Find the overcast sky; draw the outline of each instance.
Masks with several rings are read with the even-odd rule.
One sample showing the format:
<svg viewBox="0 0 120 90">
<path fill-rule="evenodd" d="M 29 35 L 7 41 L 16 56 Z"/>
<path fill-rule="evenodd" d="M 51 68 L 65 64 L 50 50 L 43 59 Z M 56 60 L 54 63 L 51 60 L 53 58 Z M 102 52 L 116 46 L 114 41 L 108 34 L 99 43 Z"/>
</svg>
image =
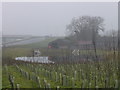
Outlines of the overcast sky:
<svg viewBox="0 0 120 90">
<path fill-rule="evenodd" d="M 64 3 L 56 2 L 57 3 L 51 2 L 25 2 L 17 2 L 19 3 L 5 2 L 7 3 L 2 3 L 2 25 L 3 35 L 34 35 L 41 36 L 48 35 L 61 36 L 65 35 L 66 25 L 70 23 L 72 18 L 86 15 L 93 16 L 100 16 L 104 18 L 105 19 L 104 24 L 105 22 L 105 28 L 108 32 L 111 29 L 117 29 L 118 27 L 118 3 L 108 2 L 104 3 L 106 2 L 101 3 L 99 2 L 92 2 L 84 3 L 80 2 L 76 3 L 71 2 L 62 2 Z"/>
</svg>

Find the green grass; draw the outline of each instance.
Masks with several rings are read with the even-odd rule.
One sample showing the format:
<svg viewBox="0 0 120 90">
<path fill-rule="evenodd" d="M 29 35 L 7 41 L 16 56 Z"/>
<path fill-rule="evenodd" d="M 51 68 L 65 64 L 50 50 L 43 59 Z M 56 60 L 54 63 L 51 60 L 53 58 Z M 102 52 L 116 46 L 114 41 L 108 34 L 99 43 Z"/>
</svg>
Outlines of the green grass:
<svg viewBox="0 0 120 90">
<path fill-rule="evenodd" d="M 88 80 L 90 79 L 91 85 L 92 83 L 91 88 L 95 88 L 95 78 L 96 76 L 97 84 L 100 88 L 104 88 L 105 86 L 105 81 L 107 77 L 109 81 L 110 79 L 110 83 L 108 83 L 107 87 L 114 87 L 115 84 L 116 86 L 115 80 L 119 79 L 118 78 L 118 73 L 117 75 L 118 70 L 115 68 L 117 68 L 116 63 L 118 62 L 114 61 L 106 61 L 102 62 L 93 63 L 79 64 L 57 64 L 53 65 L 35 64 L 30 64 L 24 63 L 20 65 L 18 65 L 21 69 L 27 72 L 31 75 L 39 76 L 40 77 L 40 81 L 42 88 L 44 88 L 44 84 L 43 80 L 46 79 L 48 84 L 49 82 L 52 88 L 57 88 L 55 87 L 60 86 L 62 88 L 71 88 L 72 86 L 71 81 L 72 79 L 70 78 L 74 77 L 74 73 L 75 71 L 77 72 L 76 76 L 75 85 L 76 88 L 81 88 L 81 84 L 83 81 L 85 85 L 87 85 L 84 87 L 88 88 L 88 82 L 89 84 Z M 29 80 L 24 77 L 19 71 L 20 70 L 17 70 L 15 66 L 8 66 L 8 70 L 9 74 L 13 75 L 15 78 L 15 84 L 20 84 L 20 87 L 23 88 L 36 88 L 38 87 L 38 83 L 35 83 L 37 82 L 33 80 Z M 67 81 L 69 81 L 69 84 L 65 86 L 62 85 L 59 81 L 59 79 L 57 83 L 55 80 L 55 74 L 57 71 L 58 78 L 60 73 L 63 75 L 69 76 L 68 77 Z M 10 85 L 6 74 L 5 67 L 3 70 L 3 88 L 10 88 Z M 51 70 L 51 77 L 49 77 L 47 73 L 50 72 Z M 87 82 L 84 82 L 86 79 L 87 81 Z M 36 73 L 36 71 L 38 72 L 40 73 Z M 100 70 L 98 68 L 99 66 Z M 83 74 L 83 78 L 82 76 Z"/>
<path fill-rule="evenodd" d="M 0 90 L 2 87 L 2 66 L 0 64 Z"/>
<path fill-rule="evenodd" d="M 2 88 L 10 88 L 10 86 L 11 88 L 10 83 L 8 79 L 8 75 L 4 66 L 2 69 Z"/>
<path fill-rule="evenodd" d="M 59 75 L 61 73 L 62 75 L 66 74 L 66 76 L 69 76 L 70 81 L 73 76 L 75 71 L 79 72 L 81 69 L 85 76 L 87 72 L 87 74 L 91 80 L 92 85 L 91 87 L 95 88 L 94 84 L 94 80 L 95 76 L 99 76 L 98 77 L 97 79 L 101 79 L 102 80 L 102 84 L 100 81 L 98 83 L 99 87 L 104 87 L 104 84 L 105 78 L 108 74 L 109 76 L 110 81 L 111 79 L 111 84 L 110 82 L 111 87 L 113 87 L 115 83 L 115 80 L 117 80 L 117 71 L 116 69 L 118 64 L 117 63 L 114 59 L 113 61 L 110 59 L 113 59 L 113 51 L 111 51 L 97 50 L 97 54 L 99 55 L 103 54 L 107 55 L 108 59 L 108 60 L 97 63 L 92 63 L 92 62 L 84 64 L 70 64 L 46 65 L 38 64 L 34 65 L 34 64 L 30 64 L 30 67 L 26 66 L 28 64 L 22 64 L 18 66 L 23 69 L 25 71 L 29 72 L 29 73 L 34 75 L 38 75 L 40 78 L 42 87 L 44 87 L 43 81 L 44 77 L 47 81 L 47 82 L 51 84 L 51 87 L 54 87 L 59 86 L 63 88 L 67 88 L 66 87 L 70 88 L 72 86 L 62 86 L 62 84 L 58 82 L 56 82 L 52 79 L 53 77 L 55 80 L 55 73 L 56 71 Z M 40 52 L 41 50 L 43 55 L 48 55 L 47 53 L 49 53 L 49 55 L 59 56 L 64 56 L 71 53 L 70 50 L 62 49 L 63 50 L 57 49 L 48 49 L 43 47 L 47 47 L 49 42 L 53 40 L 53 39 L 50 38 L 40 42 L 32 44 L 16 46 L 7 48 L 3 48 L 3 59 L 6 58 L 6 60 L 9 56 L 9 59 L 8 60 L 12 58 L 13 59 L 18 56 L 32 56 L 33 52 L 33 48 L 40 48 Z M 8 69 L 9 74 L 10 74 L 15 77 L 15 84 L 20 84 L 20 88 L 37 88 L 38 86 L 38 85 L 35 81 L 26 79 L 25 77 L 21 75 L 21 74 L 16 68 L 14 65 L 10 65 L 12 66 L 8 66 L 9 71 Z M 8 78 L 8 76 L 4 67 L 3 66 L 2 74 L 2 78 L 0 75 L 0 79 L 2 79 L 2 85 L 3 88 L 11 88 Z M 39 69 L 44 69 L 48 71 L 52 71 L 52 78 L 45 77 L 46 72 L 41 70 L 39 71 Z M 81 50 L 80 52 L 82 52 L 79 54 L 84 54 L 86 55 L 90 53 L 90 54 L 94 54 L 94 50 L 90 50 L 89 52 L 85 50 Z M 76 88 L 79 88 L 81 84 L 84 79 L 80 78 L 80 80 L 76 80 Z M 40 75 L 36 74 L 35 69 L 41 73 L 39 74 Z M 33 65 L 33 70 L 32 70 L 29 68 Z M 98 70 L 98 67 L 100 67 L 100 70 Z M 82 76 L 82 74 L 79 75 Z M 116 74 L 115 75 L 115 76 L 112 75 Z M 87 79 L 86 76 L 85 78 Z M 96 69 L 97 67 L 97 71 Z M 116 53 L 117 55 L 117 52 Z M 109 61 L 110 60 L 112 61 Z"/>
<path fill-rule="evenodd" d="M 14 66 L 8 66 L 9 69 L 7 70 L 9 70 L 8 73 L 13 76 L 15 77 L 15 81 L 14 81 L 16 86 L 16 84 L 20 84 L 20 88 L 34 88 L 32 87 L 37 88 L 38 87 L 36 82 L 35 82 L 31 80 L 27 80 L 26 78 L 22 77 L 22 75 L 18 72 Z M 3 82 L 2 88 L 11 88 L 11 86 L 8 79 L 8 76 L 4 70 L 3 71 L 3 77 L 2 84 Z"/>
<path fill-rule="evenodd" d="M 41 87 L 44 88 L 44 86 L 43 82 L 44 84 L 43 80 L 46 79 L 49 84 L 50 82 L 51 87 L 54 87 L 55 89 L 56 84 L 60 86 L 60 84 L 51 80 L 47 77 L 46 77 L 42 74 L 37 75 L 35 72 L 24 65 L 19 65 L 19 67 L 23 69 L 25 71 L 26 71 L 31 74 L 36 75 L 40 77 Z"/>
<path fill-rule="evenodd" d="M 2 49 L 0 47 L 0 90 L 2 87 Z"/>
<path fill-rule="evenodd" d="M 9 57 L 13 59 L 18 56 L 30 56 L 32 53 L 32 49 L 28 48 L 3 48 L 3 50 L 2 57 L 5 58 Z"/>
<path fill-rule="evenodd" d="M 48 46 L 48 43 L 56 39 L 57 38 L 48 38 L 50 39 L 46 39 L 40 42 L 31 44 L 23 45 L 12 46 L 12 47 L 3 48 L 2 53 L 2 57 L 5 58 L 9 57 L 13 59 L 16 57 L 25 56 L 32 56 L 33 54 L 34 47 L 35 48 L 40 48 L 40 49 L 44 47 L 45 48 L 49 47 Z"/>
</svg>

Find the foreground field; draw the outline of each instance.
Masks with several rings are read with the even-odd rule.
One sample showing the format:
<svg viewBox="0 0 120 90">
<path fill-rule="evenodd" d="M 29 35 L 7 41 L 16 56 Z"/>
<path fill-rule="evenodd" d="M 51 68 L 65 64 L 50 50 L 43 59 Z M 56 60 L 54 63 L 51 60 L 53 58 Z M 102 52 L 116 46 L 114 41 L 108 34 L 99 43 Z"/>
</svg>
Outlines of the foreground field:
<svg viewBox="0 0 120 90">
<path fill-rule="evenodd" d="M 95 54 L 93 50 L 80 50 L 80 58 L 77 59 L 82 59 L 82 55 L 86 57 L 88 61 L 84 62 L 75 62 L 73 63 L 72 61 L 75 61 L 76 58 L 73 57 L 75 57 L 72 53 L 73 50 L 63 49 L 48 49 L 47 46 L 49 40 L 47 40 L 43 41 L 43 42 L 26 45 L 3 48 L 3 52 L 2 58 L 3 62 L 2 77 L 2 88 L 116 88 L 119 86 L 118 79 L 119 75 L 118 64 L 118 51 L 108 50 L 97 50 L 97 54 L 99 57 L 97 58 L 96 62 L 92 57 L 90 61 L 89 58 Z M 52 56 L 56 59 L 53 60 L 57 62 L 62 60 L 62 63 L 48 64 L 41 64 L 29 63 L 25 62 L 15 61 L 15 57 L 26 56 L 33 56 L 33 50 L 37 48 L 39 48 L 41 52 L 41 56 Z M 102 60 L 98 60 L 100 56 Z M 69 60 L 71 63 L 68 63 Z M 71 62 L 70 60 L 71 58 L 72 60 Z"/>
<path fill-rule="evenodd" d="M 35 64 L 21 63 L 8 66 L 6 64 L 3 68 L 3 82 L 2 80 L 3 86 L 1 87 L 6 88 L 45 88 L 117 88 L 118 86 L 118 67 L 117 61 L 105 61 L 103 62 L 92 62 L 77 64 L 50 64 L 52 65 L 44 64 Z"/>
<path fill-rule="evenodd" d="M 2 66 L 0 64 L 0 90 L 2 87 Z"/>
</svg>

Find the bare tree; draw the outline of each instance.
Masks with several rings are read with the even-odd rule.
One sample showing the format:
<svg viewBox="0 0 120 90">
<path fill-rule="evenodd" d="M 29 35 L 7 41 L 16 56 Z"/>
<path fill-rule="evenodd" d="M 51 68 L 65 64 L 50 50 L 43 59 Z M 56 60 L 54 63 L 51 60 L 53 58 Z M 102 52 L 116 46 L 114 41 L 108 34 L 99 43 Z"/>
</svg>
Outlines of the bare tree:
<svg viewBox="0 0 120 90">
<path fill-rule="evenodd" d="M 95 37 L 99 36 L 98 32 L 101 30 L 102 31 L 104 31 L 103 23 L 104 19 L 100 17 L 93 17 L 87 16 L 83 16 L 78 18 L 73 18 L 70 24 L 67 25 L 66 28 L 70 35 L 71 36 L 77 36 L 77 39 L 80 40 L 90 40 L 91 39 L 92 40 L 94 34 Z M 75 33 L 76 32 L 78 33 Z"/>
<path fill-rule="evenodd" d="M 67 29 L 71 36 L 76 36 L 77 38 L 77 40 L 92 40 L 95 53 L 95 56 L 97 60 L 96 44 L 96 39 L 99 35 L 99 31 L 104 31 L 104 26 L 103 28 L 104 24 L 103 23 L 104 19 L 100 17 L 95 17 L 87 16 L 83 16 L 78 18 L 73 18 L 70 24 L 68 25 L 67 25 L 66 29 Z"/>
</svg>

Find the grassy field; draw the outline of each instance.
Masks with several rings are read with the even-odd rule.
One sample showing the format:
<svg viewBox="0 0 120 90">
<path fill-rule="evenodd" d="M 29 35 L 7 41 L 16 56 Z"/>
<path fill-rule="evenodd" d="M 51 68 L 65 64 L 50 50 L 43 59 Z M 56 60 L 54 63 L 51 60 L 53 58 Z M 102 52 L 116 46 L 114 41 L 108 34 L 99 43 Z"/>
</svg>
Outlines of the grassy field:
<svg viewBox="0 0 120 90">
<path fill-rule="evenodd" d="M 0 90 L 2 87 L 2 66 L 0 64 Z"/>
<path fill-rule="evenodd" d="M 31 56 L 32 54 L 32 49 L 30 48 L 17 48 L 4 48 L 3 53 L 3 59 L 5 56 L 5 58 L 9 57 L 9 58 L 9 61 L 13 61 L 11 64 L 12 65 L 7 65 L 7 70 L 5 65 L 3 66 L 2 75 L 2 87 L 5 88 L 11 88 L 11 85 L 9 80 L 8 78 L 10 74 L 13 77 L 15 77 L 14 82 L 15 88 L 17 84 L 19 84 L 19 88 L 39 88 L 39 87 L 43 88 L 50 87 L 54 88 L 58 87 L 63 88 L 97 88 L 95 87 L 106 88 L 106 87 L 113 88 L 118 87 L 118 71 L 117 67 L 118 65 L 117 60 L 112 60 L 113 56 L 112 55 L 113 51 L 109 52 L 110 55 L 108 57 L 109 59 L 104 61 L 98 62 L 79 63 L 75 64 L 55 64 L 51 65 L 37 64 L 31 64 L 25 63 L 14 62 L 13 60 L 17 55 L 18 56 Z M 54 55 L 58 55 L 61 51 L 57 49 L 54 50 L 51 50 L 48 52 Z M 61 56 L 62 54 L 66 55 L 66 50 L 62 50 Z M 47 49 L 41 49 L 44 54 Z M 40 80 L 39 84 L 38 85 L 38 80 L 35 78 L 38 78 L 39 76 Z M 83 54 L 87 54 L 85 50 L 82 50 Z M 15 63 L 20 68 L 18 69 L 15 65 Z M 96 52 L 103 53 L 100 50 Z M 27 73 L 28 73 L 28 75 L 24 74 Z M 105 51 L 103 51 L 104 53 L 105 55 Z M 12 59 L 10 59 L 10 58 L 14 58 Z M 19 70 L 21 69 L 22 71 Z M 93 52 L 92 50 L 91 52 Z M 56 52 L 58 53 L 55 53 Z"/>
<path fill-rule="evenodd" d="M 117 62 L 115 61 L 109 61 L 104 62 L 95 63 L 79 64 L 57 64 L 53 65 L 35 64 L 29 64 L 25 63 L 17 65 L 7 66 L 7 70 L 5 65 L 3 68 L 4 68 L 3 73 L 3 88 L 10 88 L 11 86 L 8 79 L 8 75 L 11 75 L 16 78 L 14 78 L 14 85 L 19 84 L 20 87 L 18 88 L 40 88 L 38 87 L 45 88 L 51 88 L 49 87 L 55 88 L 59 86 L 61 88 L 117 88 L 118 86 L 118 77 Z M 38 78 L 39 76 L 39 80 Z"/>
<path fill-rule="evenodd" d="M 0 90 L 2 87 L 2 49 L 0 47 Z"/>
<path fill-rule="evenodd" d="M 73 64 L 75 63 L 69 64 L 64 64 L 66 63 L 58 64 L 40 64 L 28 63 L 16 61 L 14 59 L 15 57 L 26 56 L 32 56 L 33 54 L 33 49 L 35 48 L 39 48 L 42 53 L 42 55 L 49 56 L 67 56 L 71 55 L 72 50 L 62 49 L 49 49 L 47 48 L 47 44 L 54 39 L 46 39 L 46 40 L 36 43 L 32 44 L 16 46 L 12 47 L 3 48 L 3 56 L 2 54 L 3 61 L 2 78 L 2 88 L 12 88 L 12 83 L 15 89 L 16 88 L 62 88 L 117 88 L 118 86 L 118 67 L 117 54 L 117 50 L 115 53 L 115 59 L 114 57 L 114 53 L 113 51 L 97 50 L 97 54 L 100 55 L 104 55 L 105 57 L 105 61 L 101 61 L 97 62 L 92 61 L 85 63 L 79 63 Z M 82 50 L 81 49 L 80 54 L 85 55 L 94 55 L 94 50 Z"/>
<path fill-rule="evenodd" d="M 2 54 L 3 52 L 2 57 L 9 57 L 14 59 L 15 57 L 20 56 L 32 56 L 33 52 L 34 49 L 38 48 L 42 49 L 40 48 L 47 48 L 48 47 L 48 43 L 56 39 L 57 38 L 48 38 L 50 39 L 46 39 L 40 42 L 31 44 L 24 45 L 20 45 L 9 47 L 3 48 L 2 52 Z"/>
<path fill-rule="evenodd" d="M 22 75 L 18 72 L 14 66 L 9 66 L 8 69 L 10 71 L 5 72 L 7 71 L 3 71 L 3 77 L 2 84 L 3 82 L 2 88 L 11 88 L 11 85 L 8 78 L 9 78 L 8 75 L 10 75 L 14 76 L 15 80 L 14 79 L 15 84 L 20 84 L 20 87 L 23 88 L 31 88 L 36 87 L 37 82 L 36 84 L 34 81 L 28 80 L 24 77 L 22 77 Z"/>
<path fill-rule="evenodd" d="M 3 62 L 5 62 L 5 63 L 10 61 L 10 59 L 13 59 L 14 61 L 15 57 L 20 56 L 32 56 L 33 52 L 33 49 L 36 48 L 44 48 L 48 47 L 48 43 L 56 39 L 57 38 L 49 38 L 47 39 L 46 39 L 40 42 L 30 44 L 24 45 L 18 45 L 10 47 L 5 48 L 4 47 L 2 51 L 3 55 L 2 53 Z M 21 77 L 19 73 L 15 72 L 15 69 L 13 65 L 12 64 L 9 68 L 11 74 L 16 75 L 14 76 L 20 80 L 16 80 L 18 81 L 23 82 L 23 84 L 22 82 L 22 86 L 27 88 L 27 87 L 31 86 L 31 88 L 34 87 L 33 84 L 35 82 L 29 81 L 31 82 L 26 82 L 24 83 L 23 81 L 24 81 L 25 78 L 21 78 L 23 79 L 19 78 Z M 3 85 L 3 88 L 10 88 L 10 83 L 8 79 L 8 77 L 5 72 L 3 67 L 3 72 L 2 72 L 2 68 L 0 68 L 0 70 L 2 73 L 0 73 L 0 87 L 1 89 Z M 3 78 L 3 80 L 1 79 Z M 3 74 L 3 77 L 2 76 Z"/>
<path fill-rule="evenodd" d="M 2 57 L 4 58 L 5 56 L 5 58 L 9 57 L 13 59 L 18 56 L 27 56 L 31 55 L 32 51 L 32 49 L 28 48 L 3 48 L 3 53 Z"/>
</svg>

